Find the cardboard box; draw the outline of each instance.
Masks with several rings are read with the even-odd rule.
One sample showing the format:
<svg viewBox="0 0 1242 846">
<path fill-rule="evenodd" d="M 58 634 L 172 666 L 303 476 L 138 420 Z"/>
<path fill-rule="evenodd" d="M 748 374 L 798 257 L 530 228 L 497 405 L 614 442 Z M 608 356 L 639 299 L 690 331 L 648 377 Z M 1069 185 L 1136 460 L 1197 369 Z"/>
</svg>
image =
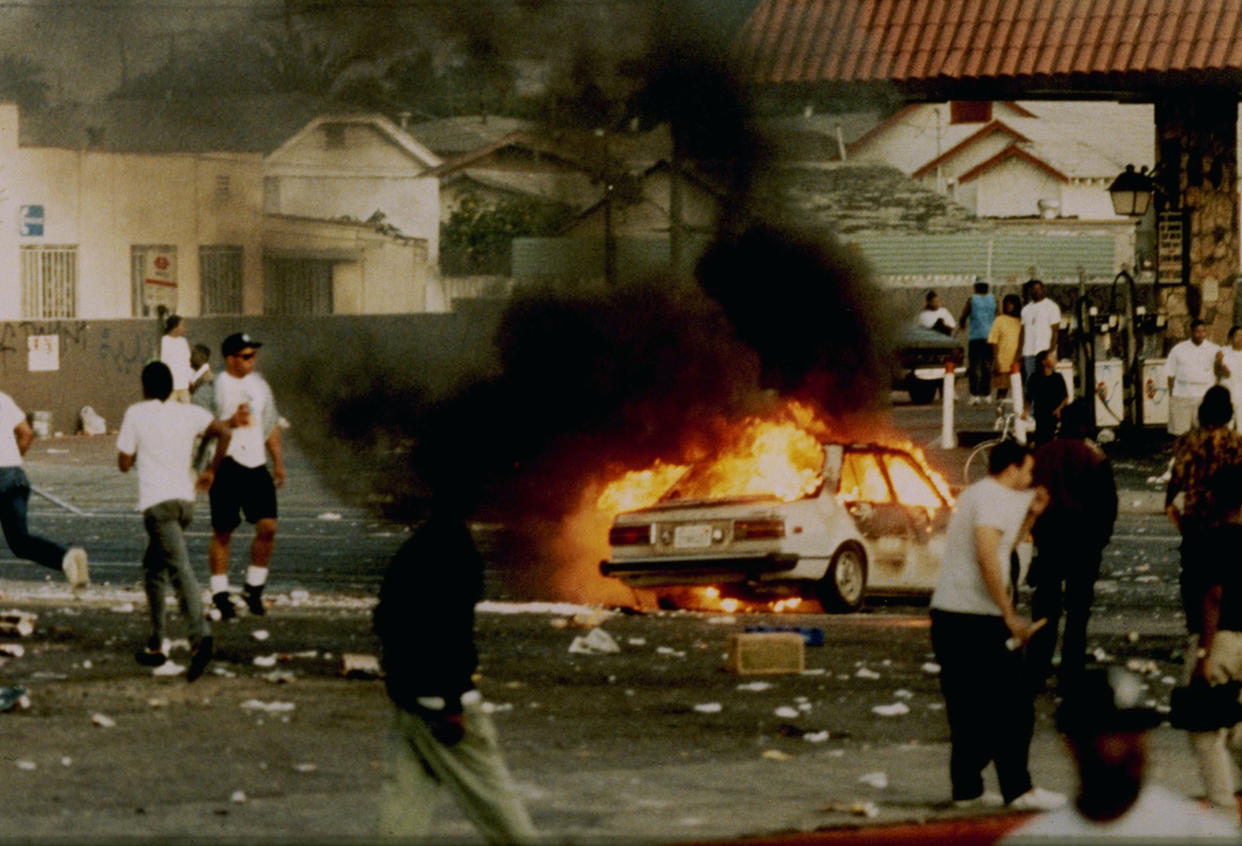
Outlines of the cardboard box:
<svg viewBox="0 0 1242 846">
<path fill-rule="evenodd" d="M 741 675 L 799 673 L 804 670 L 804 637 L 797 632 L 748 632 L 730 634 L 727 661 L 727 671 Z"/>
</svg>

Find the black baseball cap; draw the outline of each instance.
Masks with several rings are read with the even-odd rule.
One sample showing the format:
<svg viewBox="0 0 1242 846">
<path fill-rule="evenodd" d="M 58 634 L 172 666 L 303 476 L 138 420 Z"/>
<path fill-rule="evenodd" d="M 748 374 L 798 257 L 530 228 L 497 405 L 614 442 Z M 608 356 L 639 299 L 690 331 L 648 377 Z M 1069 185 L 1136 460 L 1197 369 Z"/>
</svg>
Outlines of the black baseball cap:
<svg viewBox="0 0 1242 846">
<path fill-rule="evenodd" d="M 256 348 L 262 347 L 262 343 L 252 338 L 245 332 L 238 332 L 230 335 L 223 340 L 221 347 L 223 356 L 228 357 L 236 354 L 247 347 Z"/>
</svg>

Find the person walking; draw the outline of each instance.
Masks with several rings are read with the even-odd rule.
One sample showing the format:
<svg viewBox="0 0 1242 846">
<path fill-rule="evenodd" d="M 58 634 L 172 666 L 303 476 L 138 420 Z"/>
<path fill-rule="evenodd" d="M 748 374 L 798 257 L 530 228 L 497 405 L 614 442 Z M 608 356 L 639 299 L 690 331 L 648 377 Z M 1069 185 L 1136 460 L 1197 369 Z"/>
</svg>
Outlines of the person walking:
<svg viewBox="0 0 1242 846">
<path fill-rule="evenodd" d="M 190 402 L 190 387 L 194 377 L 194 372 L 191 363 L 191 352 L 186 336 L 187 327 L 182 317 L 173 313 L 166 320 L 164 333 L 161 339 L 159 360 L 166 364 L 172 374 L 173 382 L 173 398 L 179 402 Z"/>
<path fill-rule="evenodd" d="M 979 279 L 974 284 L 973 293 L 967 300 L 962 313 L 960 324 L 966 326 L 968 362 L 969 404 L 975 405 L 988 403 L 991 395 L 992 348 L 989 342 L 989 335 L 997 314 L 996 298 L 989 291 L 988 283 Z"/>
<path fill-rule="evenodd" d="M 1234 415 L 1233 424 L 1236 431 L 1242 426 L 1242 327 L 1234 325 L 1229 331 L 1226 346 L 1222 349 L 1220 358 L 1216 366 L 1218 383 L 1229 389 L 1232 398 Z"/>
<path fill-rule="evenodd" d="M 1043 282 L 1037 279 L 1031 279 L 1026 286 L 1031 300 L 1021 308 L 1020 318 L 1022 326 L 1022 375 L 1024 385 L 1038 369 L 1038 358 L 1046 349 L 1056 351 L 1062 313 L 1056 302 L 1047 297 Z"/>
<path fill-rule="evenodd" d="M 1008 560 L 1018 540 L 1025 536 L 1047 503 L 1047 491 L 1031 488 L 1034 460 L 1029 450 L 1014 441 L 1001 441 L 989 454 L 988 475 L 962 492 L 946 530 L 942 562 L 930 604 L 932 647 L 941 669 L 939 677 L 950 731 L 950 776 L 953 802 L 962 808 L 980 802 L 983 794 L 983 769 L 994 763 L 1003 800 L 1012 810 L 1040 810 L 1058 807 L 1066 802 L 1064 795 L 1032 785 L 1028 764 L 1034 722 L 1034 698 L 1020 649 L 1040 626 L 1021 617 L 1016 610 Z"/>
<path fill-rule="evenodd" d="M 956 327 L 956 322 L 949 310 L 941 305 L 938 295 L 934 290 L 928 290 L 925 296 L 925 303 L 923 308 L 916 317 L 916 322 L 921 327 L 934 330 L 946 335 L 950 335 Z"/>
<path fill-rule="evenodd" d="M 1023 414 L 1023 418 L 1034 418 L 1033 446 L 1037 447 L 1054 439 L 1061 420 L 1061 414 L 1069 399 L 1069 391 L 1064 377 L 1056 370 L 1057 358 L 1054 349 L 1049 348 L 1041 352 L 1036 358 L 1038 367 L 1025 384 L 1027 408 Z"/>
<path fill-rule="evenodd" d="M 145 648 L 137 653 L 138 662 L 147 666 L 162 666 L 167 660 L 165 590 L 169 581 L 176 593 L 191 643 L 191 656 L 186 679 L 193 682 L 203 674 L 212 656 L 213 644 L 210 626 L 203 614 L 199 587 L 187 554 L 184 531 L 191 523 L 195 491 L 209 490 L 231 437 L 229 427 L 200 406 L 170 401 L 173 381 L 168 365 L 158 361 L 147 364 L 141 373 L 144 401 L 130 406 L 125 412 L 117 438 L 118 468 L 124 474 L 137 465 L 138 481 L 138 506 L 149 541 L 143 557 L 144 585 L 150 611 L 151 633 Z M 193 452 L 199 438 L 218 439 L 219 448 L 211 465 L 195 477 L 192 467 Z"/>
<path fill-rule="evenodd" d="M 374 629 L 379 638 L 386 689 L 395 706 L 394 724 L 389 736 L 379 800 L 379 834 L 385 838 L 426 838 L 440 785 L 447 786 L 463 813 L 493 843 L 530 842 L 536 833 L 500 752 L 496 730 L 473 680 L 478 661 L 474 640 L 474 606 L 482 597 L 483 563 L 459 509 L 436 504 L 431 514 L 396 553 L 385 575 L 374 615 Z"/>
<path fill-rule="evenodd" d="M 1027 583 L 1035 589 L 1031 601 L 1031 617 L 1048 620 L 1046 626 L 1032 636 L 1027 649 L 1028 661 L 1037 690 L 1051 676 L 1060 620 L 1064 610 L 1065 624 L 1058 684 L 1063 691 L 1084 671 L 1088 622 L 1104 549 L 1110 540 L 1118 511 L 1118 495 L 1111 463 L 1100 447 L 1089 439 L 1090 411 L 1087 398 L 1078 398 L 1063 408 L 1061 434 L 1035 451 L 1034 484 L 1049 491 L 1049 504 L 1035 523 L 1032 531 L 1036 553 L 1027 574 Z"/>
<path fill-rule="evenodd" d="M 1216 383 L 1218 365 L 1223 359 L 1223 352 L 1220 347 L 1208 340 L 1206 323 L 1200 319 L 1193 319 L 1190 328 L 1190 337 L 1174 345 L 1168 355 L 1165 366 L 1170 400 L 1167 431 L 1174 436 L 1185 434 L 1193 425 L 1197 411 L 1208 389 Z"/>
<path fill-rule="evenodd" d="M 255 527 L 242 595 L 251 614 L 265 615 L 262 596 L 274 547 L 277 524 L 277 491 L 286 481 L 279 417 L 271 389 L 255 369 L 260 343 L 243 332 L 231 334 L 221 343 L 225 366 L 215 379 L 214 409 L 216 418 L 229 423 L 233 435 L 209 492 L 212 532 L 208 552 L 212 601 L 223 620 L 235 617 L 229 584 L 230 542 L 242 516 Z M 271 470 L 266 466 L 270 454 Z"/>
<path fill-rule="evenodd" d="M 1237 550 L 1222 551 L 1217 546 L 1221 527 L 1228 522 L 1229 510 L 1221 504 L 1212 481 L 1230 469 L 1242 466 L 1242 435 L 1230 427 L 1233 403 L 1227 388 L 1217 385 L 1207 389 L 1198 410 L 1198 426 L 1179 436 L 1174 443 L 1165 500 L 1166 513 L 1181 535 L 1179 588 L 1189 641 L 1188 662 L 1207 656 L 1198 652 L 1204 633 L 1204 607 L 1206 594 L 1212 588 L 1217 556 L 1227 553 L 1232 561 Z M 1222 766 L 1223 740 L 1218 729 L 1188 731 L 1189 740 L 1206 787 L 1209 800 L 1219 807 L 1235 811 L 1233 775 L 1230 766 Z"/>
<path fill-rule="evenodd" d="M 1022 325 L 1019 316 L 1021 305 L 1021 299 L 1016 294 L 1008 294 L 1002 298 L 1002 313 L 996 317 L 989 332 L 987 340 L 992 352 L 993 372 L 993 387 L 998 397 L 1007 394 L 1010 387 L 1012 367 L 1018 356 L 1022 334 Z"/>
<path fill-rule="evenodd" d="M 193 370 L 193 375 L 190 385 L 190 401 L 211 411 L 214 401 L 214 375 L 211 370 L 210 363 L 211 351 L 207 345 L 199 343 L 194 345 L 191 351 L 190 363 Z"/>
<path fill-rule="evenodd" d="M 0 392 L 0 528 L 13 555 L 50 569 L 63 572 L 71 588 L 76 592 L 89 584 L 89 569 L 86 551 L 79 546 L 65 546 L 31 533 L 28 526 L 28 505 L 32 487 L 23 467 L 23 458 L 36 436 L 22 410 L 8 394 Z"/>
<path fill-rule="evenodd" d="M 1086 844 L 1105 841 L 1126 843 L 1208 841 L 1238 843 L 1240 834 L 1236 823 L 1226 815 L 1147 780 L 1148 732 L 1163 720 L 1159 711 L 1140 705 L 1147 689 L 1138 677 L 1119 666 L 1091 670 L 1069 691 L 1056 711 L 1056 725 L 1073 759 L 1078 777 L 1077 795 L 1073 804 L 1037 815 L 1013 829 L 998 841 L 1003 846 L 1032 846 L 1043 843 Z"/>
</svg>

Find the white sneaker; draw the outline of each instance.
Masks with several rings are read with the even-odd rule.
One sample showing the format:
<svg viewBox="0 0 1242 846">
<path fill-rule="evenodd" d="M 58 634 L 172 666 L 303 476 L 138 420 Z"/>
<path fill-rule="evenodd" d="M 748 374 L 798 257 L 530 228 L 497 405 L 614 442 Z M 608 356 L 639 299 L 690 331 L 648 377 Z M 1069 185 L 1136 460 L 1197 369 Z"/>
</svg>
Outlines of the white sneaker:
<svg viewBox="0 0 1242 846">
<path fill-rule="evenodd" d="M 1013 810 L 1024 811 L 1047 811 L 1059 809 L 1067 804 L 1067 797 L 1063 794 L 1038 787 L 1033 787 L 1029 790 L 1008 803 L 1007 807 Z"/>
<path fill-rule="evenodd" d="M 62 569 L 71 588 L 76 591 L 89 584 L 89 571 L 86 551 L 79 547 L 72 547 L 65 554 L 62 561 Z"/>
</svg>

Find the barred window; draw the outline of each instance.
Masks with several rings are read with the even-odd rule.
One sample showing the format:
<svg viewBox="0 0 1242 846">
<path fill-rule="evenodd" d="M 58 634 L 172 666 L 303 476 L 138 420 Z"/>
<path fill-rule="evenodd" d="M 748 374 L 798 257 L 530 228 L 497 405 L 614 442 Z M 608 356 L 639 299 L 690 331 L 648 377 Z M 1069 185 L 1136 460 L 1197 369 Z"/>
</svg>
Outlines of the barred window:
<svg viewBox="0 0 1242 846">
<path fill-rule="evenodd" d="M 241 246 L 221 245 L 201 246 L 199 251 L 201 290 L 201 306 L 200 311 L 201 315 L 224 314 L 240 314 L 243 310 L 243 250 Z"/>
<path fill-rule="evenodd" d="M 321 315 L 333 313 L 333 262 L 324 260 L 265 257 L 264 266 L 264 313 L 279 315 Z"/>
<path fill-rule="evenodd" d="M 50 319 L 73 318 L 77 316 L 76 293 L 78 277 L 77 245 L 37 245 L 21 247 L 21 268 L 23 288 L 23 317 L 27 319 Z"/>
</svg>

